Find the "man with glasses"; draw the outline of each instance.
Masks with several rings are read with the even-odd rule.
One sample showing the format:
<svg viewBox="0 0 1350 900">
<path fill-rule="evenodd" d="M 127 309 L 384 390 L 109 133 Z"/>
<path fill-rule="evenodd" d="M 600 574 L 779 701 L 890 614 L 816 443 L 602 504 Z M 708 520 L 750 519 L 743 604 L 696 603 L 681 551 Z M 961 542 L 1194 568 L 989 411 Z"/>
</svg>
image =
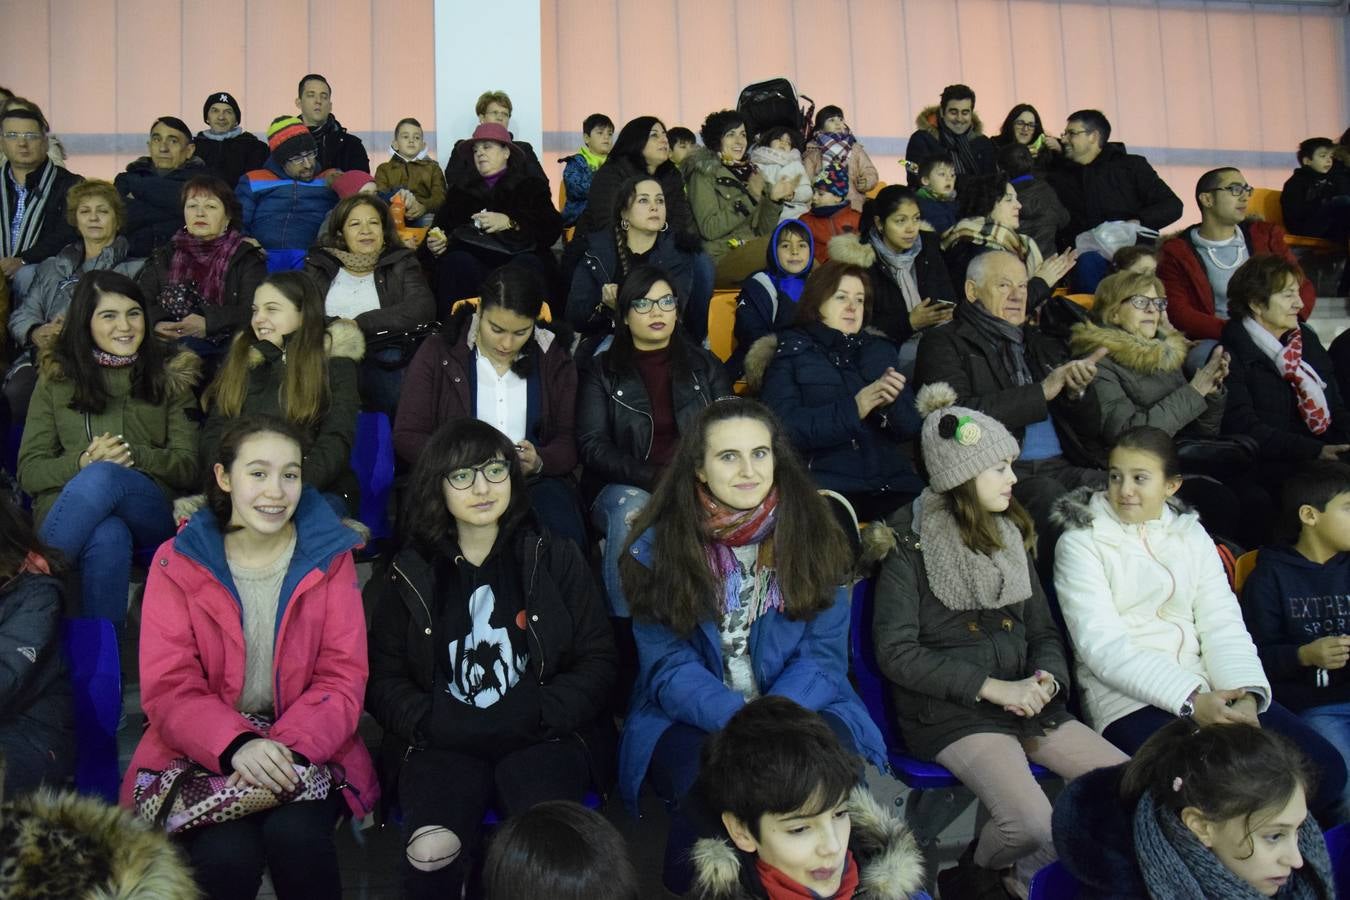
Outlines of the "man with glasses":
<svg viewBox="0 0 1350 900">
<path fill-rule="evenodd" d="M 268 142 L 271 154 L 265 167 L 247 172 L 239 181 L 235 191 L 242 205 L 244 232 L 255 238 L 269 251 L 292 251 L 302 258 L 304 252 L 315 240 L 325 218 L 339 200 L 329 185 L 337 170 L 319 171 L 318 147 L 313 136 L 301 120 L 293 116 L 280 116 L 268 128 Z"/>
<path fill-rule="evenodd" d="M 1086 108 L 1070 115 L 1061 139 L 1063 152 L 1046 175 L 1069 214 L 1069 223 L 1059 231 L 1057 242 L 1060 247 L 1073 247 L 1079 233 L 1091 230 L 1105 222 L 1130 221 L 1158 231 L 1177 220 L 1183 213 L 1183 203 L 1160 177 L 1144 157 L 1128 153 L 1122 143 L 1109 141 L 1112 126 L 1100 111 Z M 1109 267 L 1109 261 L 1096 253 L 1081 254 L 1072 275 L 1075 291 L 1092 292 Z"/>
<path fill-rule="evenodd" d="M 18 97 L 8 101 L 0 118 L 0 148 L 7 159 L 0 168 L 0 275 L 12 280 L 23 266 L 38 263 L 52 256 L 78 237 L 66 214 L 66 199 L 69 188 L 85 179 L 56 165 L 48 156 L 48 128 L 46 119 L 36 105 Z M 22 283 L 14 285 L 16 294 L 22 294 Z"/>
<path fill-rule="evenodd" d="M 1227 167 L 1206 171 L 1196 183 L 1195 195 L 1202 221 L 1163 243 L 1159 253 L 1158 276 L 1164 285 L 1169 302 L 1168 315 L 1173 325 L 1191 339 L 1218 340 L 1228 316 L 1227 286 L 1234 271 L 1255 254 L 1276 255 L 1297 266 L 1294 256 L 1285 243 L 1285 231 L 1278 226 L 1260 221 L 1244 221 L 1253 189 L 1239 169 Z M 1316 288 L 1306 279 L 1299 285 L 1304 308 L 1299 318 L 1306 320 L 1313 310 Z"/>
</svg>

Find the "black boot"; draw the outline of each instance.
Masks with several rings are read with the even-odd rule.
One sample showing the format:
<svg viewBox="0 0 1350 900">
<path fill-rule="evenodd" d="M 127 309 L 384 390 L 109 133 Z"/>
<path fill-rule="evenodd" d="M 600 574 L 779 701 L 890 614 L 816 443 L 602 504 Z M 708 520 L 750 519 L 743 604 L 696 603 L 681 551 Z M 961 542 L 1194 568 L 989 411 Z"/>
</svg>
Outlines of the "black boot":
<svg viewBox="0 0 1350 900">
<path fill-rule="evenodd" d="M 937 879 L 940 900 L 1009 900 L 1010 895 L 1004 887 L 1000 871 L 980 867 L 974 863 L 974 853 L 978 837 L 965 850 L 955 866 L 940 872 Z"/>
</svg>

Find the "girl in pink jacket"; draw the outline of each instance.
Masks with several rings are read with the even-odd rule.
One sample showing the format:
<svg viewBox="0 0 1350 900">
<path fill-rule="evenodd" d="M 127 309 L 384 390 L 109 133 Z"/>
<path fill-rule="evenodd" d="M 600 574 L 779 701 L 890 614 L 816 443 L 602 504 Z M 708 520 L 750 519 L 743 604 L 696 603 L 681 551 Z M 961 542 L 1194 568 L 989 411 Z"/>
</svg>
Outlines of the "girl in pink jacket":
<svg viewBox="0 0 1350 900">
<path fill-rule="evenodd" d="M 178 835 L 201 888 L 208 898 L 254 898 L 266 866 L 279 898 L 342 896 L 333 828 L 343 805 L 356 818 L 370 813 L 379 796 L 373 763 L 356 730 L 368 674 L 364 617 L 351 549 L 359 542 L 314 488 L 302 489 L 301 439 L 290 424 L 271 417 L 245 417 L 231 421 L 221 440 L 208 489 L 208 504 L 156 552 L 145 590 L 140 647 L 142 704 L 149 722 L 122 785 L 122 803 L 130 806 L 137 771 L 159 771 L 182 756 L 235 781 L 281 793 L 294 789 L 306 764 L 333 765 L 335 787 L 326 799 L 294 801 L 226 822 L 210 824 Z"/>
</svg>

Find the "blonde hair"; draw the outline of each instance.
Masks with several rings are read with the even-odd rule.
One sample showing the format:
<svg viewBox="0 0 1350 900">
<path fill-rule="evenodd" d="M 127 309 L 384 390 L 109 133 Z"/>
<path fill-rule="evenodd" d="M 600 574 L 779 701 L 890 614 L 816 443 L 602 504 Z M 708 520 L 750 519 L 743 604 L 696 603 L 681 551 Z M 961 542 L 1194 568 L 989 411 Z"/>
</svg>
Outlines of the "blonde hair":
<svg viewBox="0 0 1350 900">
<path fill-rule="evenodd" d="M 119 232 L 126 221 L 125 205 L 114 185 L 108 181 L 96 179 L 88 179 L 72 186 L 67 193 L 66 218 L 69 225 L 78 228 L 76 213 L 79 205 L 87 199 L 99 199 L 108 203 L 113 213 L 116 223 L 114 232 Z"/>
<path fill-rule="evenodd" d="M 1107 276 L 1098 284 L 1090 314 L 1094 321 L 1102 325 L 1110 325 L 1110 315 L 1122 304 L 1132 297 L 1143 294 L 1150 287 L 1154 289 L 1158 297 L 1165 297 L 1165 289 L 1160 279 L 1153 275 L 1126 271 L 1122 271 Z"/>
<path fill-rule="evenodd" d="M 495 103 L 505 107 L 509 116 L 513 111 L 512 103 L 508 95 L 503 91 L 487 91 L 480 95 L 475 106 L 475 113 L 480 117 L 485 114 L 489 105 Z"/>
</svg>

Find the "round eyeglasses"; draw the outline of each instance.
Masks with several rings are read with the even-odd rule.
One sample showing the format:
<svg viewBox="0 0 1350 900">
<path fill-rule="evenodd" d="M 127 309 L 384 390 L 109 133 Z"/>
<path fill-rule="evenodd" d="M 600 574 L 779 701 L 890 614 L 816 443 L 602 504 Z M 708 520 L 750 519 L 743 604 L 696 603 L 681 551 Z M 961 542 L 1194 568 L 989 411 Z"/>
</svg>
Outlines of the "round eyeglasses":
<svg viewBox="0 0 1350 900">
<path fill-rule="evenodd" d="M 473 485 L 478 473 L 482 473 L 485 480 L 492 484 L 498 484 L 507 480 L 510 474 L 510 464 L 502 460 L 492 460 L 480 465 L 460 468 L 453 470 L 445 476 L 445 480 L 456 490 L 467 490 Z"/>
<path fill-rule="evenodd" d="M 630 305 L 631 309 L 640 314 L 649 313 L 654 305 L 665 311 L 671 311 L 677 308 L 677 300 L 671 293 L 658 298 L 639 297 L 633 300 Z"/>
<path fill-rule="evenodd" d="M 1169 301 L 1164 297 L 1149 297 L 1142 295 L 1130 296 L 1126 301 L 1137 310 L 1142 311 L 1146 311 L 1151 306 L 1160 313 L 1165 312 Z"/>
</svg>

